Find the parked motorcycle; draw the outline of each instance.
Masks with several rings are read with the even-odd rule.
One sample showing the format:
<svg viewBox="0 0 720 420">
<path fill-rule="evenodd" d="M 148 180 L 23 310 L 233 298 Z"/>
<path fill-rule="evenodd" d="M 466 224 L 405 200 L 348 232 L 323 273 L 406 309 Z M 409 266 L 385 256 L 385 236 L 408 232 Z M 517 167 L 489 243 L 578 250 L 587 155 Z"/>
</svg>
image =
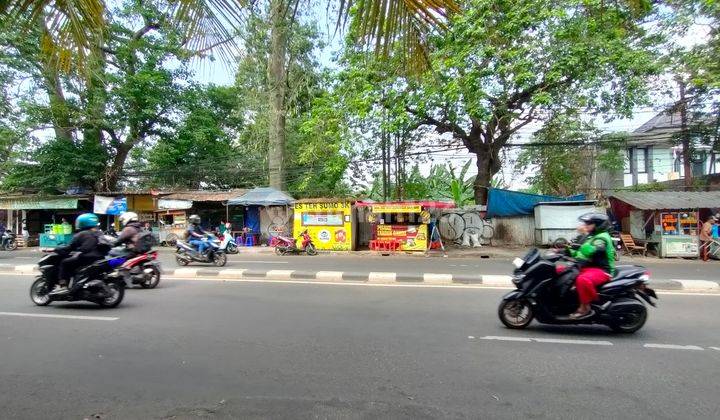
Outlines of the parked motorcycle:
<svg viewBox="0 0 720 420">
<path fill-rule="evenodd" d="M 176 261 L 179 265 L 186 266 L 192 262 L 211 263 L 219 267 L 225 266 L 227 262 L 227 255 L 220 247 L 220 240 L 205 238 L 209 245 L 209 247 L 205 254 L 200 253 L 190 244 L 184 241 L 177 241 L 177 249 L 175 257 Z"/>
<path fill-rule="evenodd" d="M 60 262 L 71 255 L 58 249 L 46 255 L 38 261 L 41 273 L 31 286 L 30 291 L 30 298 L 37 306 L 45 306 L 54 301 L 90 301 L 106 308 L 112 308 L 118 306 L 124 299 L 125 283 L 121 277 L 110 275 L 114 270 L 122 265 L 125 261 L 123 257 L 106 258 L 78 270 L 69 289 L 63 292 L 53 291 L 58 281 L 58 271 Z"/>
<path fill-rule="evenodd" d="M 616 332 L 633 333 L 641 329 L 647 319 L 647 310 L 643 301 L 655 307 L 654 299 L 658 299 L 654 290 L 648 287 L 649 273 L 644 267 L 635 265 L 617 266 L 615 276 L 608 282 L 598 288 L 599 298 L 592 305 L 591 315 L 578 319 L 572 319 L 568 316 L 577 308 L 579 304 L 574 282 L 579 270 L 574 260 L 559 253 L 549 253 L 543 256 L 537 249 L 532 249 L 523 259 L 517 258 L 513 261 L 515 268 L 512 279 L 517 288 L 503 297 L 498 309 L 498 315 L 503 324 L 509 328 L 520 329 L 527 327 L 534 319 L 547 324 L 601 324 L 606 325 Z"/>
<path fill-rule="evenodd" d="M 317 250 L 307 230 L 305 230 L 300 234 L 301 246 L 299 249 L 295 238 L 282 236 L 276 236 L 276 242 L 275 251 L 277 255 L 296 254 L 305 253 L 310 256 L 317 255 Z"/>
<path fill-rule="evenodd" d="M 17 249 L 18 245 L 16 240 L 16 236 L 11 230 L 6 230 L 0 237 L 2 249 L 8 251 L 13 251 Z"/>
<path fill-rule="evenodd" d="M 227 254 L 238 254 L 239 250 L 237 245 L 232 237 L 232 236 L 229 232 L 222 235 L 220 240 L 219 249 L 223 250 Z"/>
</svg>

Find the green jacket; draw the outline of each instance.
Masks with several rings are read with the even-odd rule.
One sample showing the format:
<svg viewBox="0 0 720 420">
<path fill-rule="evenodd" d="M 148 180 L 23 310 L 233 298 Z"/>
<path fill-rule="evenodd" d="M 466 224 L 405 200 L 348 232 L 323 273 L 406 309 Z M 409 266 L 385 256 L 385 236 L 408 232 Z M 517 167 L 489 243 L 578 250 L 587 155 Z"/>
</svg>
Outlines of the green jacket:
<svg viewBox="0 0 720 420">
<path fill-rule="evenodd" d="M 601 268 L 612 275 L 615 273 L 615 268 L 616 254 L 614 245 L 611 237 L 608 232 L 602 232 L 594 235 L 589 235 L 577 250 L 570 249 L 569 251 L 571 256 L 576 259 L 585 266 L 591 266 Z"/>
</svg>

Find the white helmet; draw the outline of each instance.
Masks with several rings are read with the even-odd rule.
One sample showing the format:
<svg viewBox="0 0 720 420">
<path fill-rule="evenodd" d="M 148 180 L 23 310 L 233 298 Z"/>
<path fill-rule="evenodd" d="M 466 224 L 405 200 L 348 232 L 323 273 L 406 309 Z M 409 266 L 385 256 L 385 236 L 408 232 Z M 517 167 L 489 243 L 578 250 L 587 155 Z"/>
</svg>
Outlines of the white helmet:
<svg viewBox="0 0 720 420">
<path fill-rule="evenodd" d="M 129 222 L 135 222 L 139 221 L 139 217 L 137 213 L 133 212 L 125 212 L 120 215 L 119 220 L 122 226 L 126 226 Z"/>
</svg>

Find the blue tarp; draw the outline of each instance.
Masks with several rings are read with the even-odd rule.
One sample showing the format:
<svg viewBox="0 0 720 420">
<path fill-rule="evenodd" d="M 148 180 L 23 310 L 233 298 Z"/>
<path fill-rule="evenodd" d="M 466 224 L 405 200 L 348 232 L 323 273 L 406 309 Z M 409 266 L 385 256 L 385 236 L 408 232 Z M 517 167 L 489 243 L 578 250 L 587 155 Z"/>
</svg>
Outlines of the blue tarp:
<svg viewBox="0 0 720 420">
<path fill-rule="evenodd" d="M 585 195 L 581 194 L 568 197 L 561 197 L 526 193 L 494 188 L 490 188 L 488 197 L 487 208 L 487 217 L 501 217 L 520 216 L 533 214 L 535 205 L 541 202 L 558 201 L 581 201 L 585 200 Z"/>
</svg>

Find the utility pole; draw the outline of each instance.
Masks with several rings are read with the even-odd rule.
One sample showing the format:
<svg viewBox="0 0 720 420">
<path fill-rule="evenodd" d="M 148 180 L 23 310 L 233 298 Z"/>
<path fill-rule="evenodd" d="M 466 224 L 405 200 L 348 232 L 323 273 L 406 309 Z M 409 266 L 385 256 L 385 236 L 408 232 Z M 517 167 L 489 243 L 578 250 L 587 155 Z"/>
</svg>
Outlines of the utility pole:
<svg viewBox="0 0 720 420">
<path fill-rule="evenodd" d="M 686 83 L 679 75 L 676 79 L 678 84 L 680 97 L 679 106 L 679 110 L 681 121 L 681 139 L 683 159 L 684 177 L 684 184 L 686 190 L 690 190 L 693 184 L 693 178 L 691 160 L 691 152 L 690 135 L 688 128 L 687 103 L 688 99 L 686 93 Z"/>
</svg>

